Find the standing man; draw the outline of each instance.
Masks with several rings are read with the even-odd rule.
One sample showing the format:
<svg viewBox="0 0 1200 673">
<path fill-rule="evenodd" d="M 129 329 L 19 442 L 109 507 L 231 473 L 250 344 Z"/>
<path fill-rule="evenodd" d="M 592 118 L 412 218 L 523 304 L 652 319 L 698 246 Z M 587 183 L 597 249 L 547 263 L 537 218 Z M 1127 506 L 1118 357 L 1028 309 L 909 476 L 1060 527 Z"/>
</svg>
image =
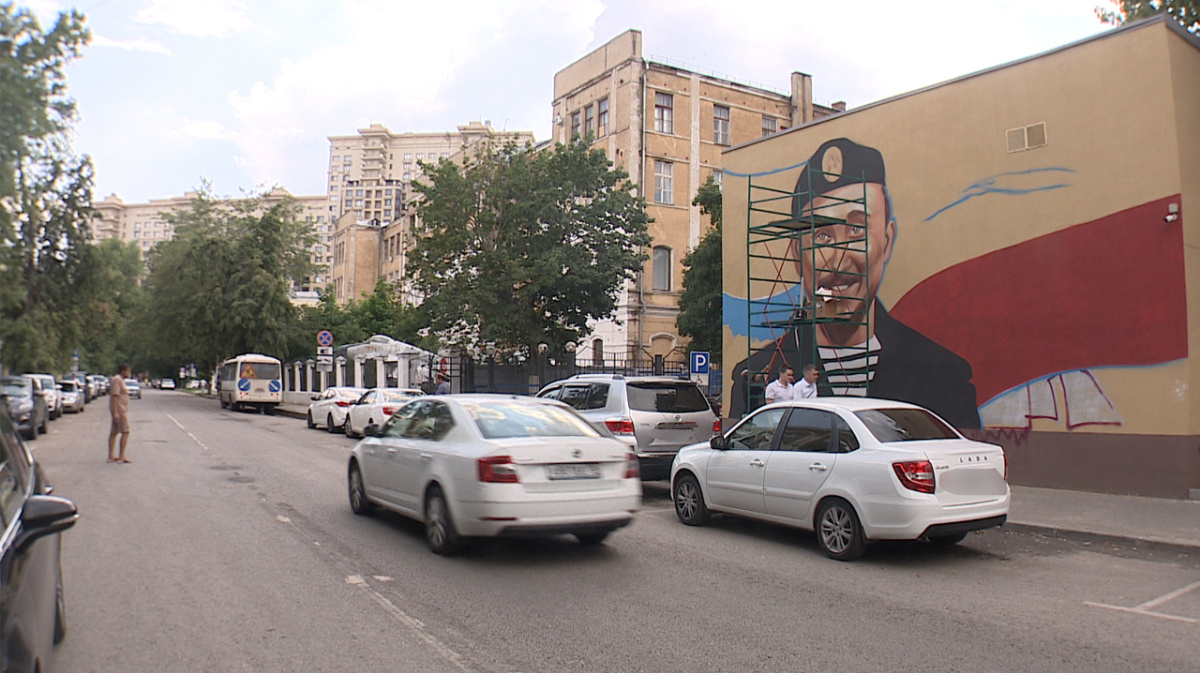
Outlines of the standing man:
<svg viewBox="0 0 1200 673">
<path fill-rule="evenodd" d="M 792 400 L 794 396 L 794 388 L 793 384 L 794 376 L 794 371 L 790 366 L 785 366 L 780 372 L 779 378 L 768 385 L 765 391 L 765 400 L 767 404 L 782 401 Z"/>
<path fill-rule="evenodd" d="M 132 463 L 126 456 L 126 449 L 130 433 L 129 415 L 129 395 L 125 380 L 129 377 L 131 369 L 129 364 L 124 362 L 119 365 L 118 375 L 111 379 L 110 400 L 111 428 L 108 443 L 108 462 Z M 118 435 L 120 435 L 119 455 L 114 455 L 115 442 Z"/>
<path fill-rule="evenodd" d="M 451 393 L 451 388 L 448 377 L 444 374 L 439 372 L 436 376 L 438 382 L 434 392 L 435 395 L 446 395 Z"/>
<path fill-rule="evenodd" d="M 788 366 L 815 365 L 824 378 L 818 385 L 821 395 L 857 395 L 905 401 L 930 409 L 958 428 L 981 428 L 970 363 L 889 315 L 876 296 L 896 240 L 897 226 L 887 188 L 883 157 L 879 151 L 842 137 L 824 142 L 805 163 L 796 184 L 790 222 L 818 221 L 818 225 L 803 229 L 792 239 L 792 252 L 806 297 L 815 297 L 822 288 L 839 297 L 839 314 L 852 315 L 856 319 L 797 326 L 772 343 L 757 350 L 735 367 L 730 416 L 736 418 L 745 413 L 747 392 L 741 384 L 740 370 L 767 371 L 781 362 Z"/>
<path fill-rule="evenodd" d="M 795 387 L 795 399 L 813 398 L 818 396 L 817 382 L 819 375 L 817 367 L 813 363 L 809 363 L 804 366 L 802 379 Z"/>
</svg>

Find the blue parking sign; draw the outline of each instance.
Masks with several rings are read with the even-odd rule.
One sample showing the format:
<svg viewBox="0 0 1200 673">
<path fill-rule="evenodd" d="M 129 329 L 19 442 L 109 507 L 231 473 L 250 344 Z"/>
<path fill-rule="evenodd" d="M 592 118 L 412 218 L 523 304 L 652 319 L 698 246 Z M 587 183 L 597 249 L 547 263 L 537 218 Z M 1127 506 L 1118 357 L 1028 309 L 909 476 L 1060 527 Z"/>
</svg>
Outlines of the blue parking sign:
<svg viewBox="0 0 1200 673">
<path fill-rule="evenodd" d="M 701 351 L 690 351 L 690 374 L 709 374 L 709 360 L 710 356 L 709 352 Z"/>
</svg>

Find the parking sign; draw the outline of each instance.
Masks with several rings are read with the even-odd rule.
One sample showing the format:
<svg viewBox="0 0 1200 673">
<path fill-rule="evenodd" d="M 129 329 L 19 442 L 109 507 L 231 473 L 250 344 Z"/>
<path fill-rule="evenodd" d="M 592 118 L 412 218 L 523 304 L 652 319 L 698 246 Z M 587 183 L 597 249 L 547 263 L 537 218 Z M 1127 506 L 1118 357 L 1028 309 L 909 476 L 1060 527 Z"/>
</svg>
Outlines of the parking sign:
<svg viewBox="0 0 1200 673">
<path fill-rule="evenodd" d="M 690 351 L 690 373 L 694 375 L 697 374 L 709 374 L 709 352 L 701 351 Z"/>
</svg>

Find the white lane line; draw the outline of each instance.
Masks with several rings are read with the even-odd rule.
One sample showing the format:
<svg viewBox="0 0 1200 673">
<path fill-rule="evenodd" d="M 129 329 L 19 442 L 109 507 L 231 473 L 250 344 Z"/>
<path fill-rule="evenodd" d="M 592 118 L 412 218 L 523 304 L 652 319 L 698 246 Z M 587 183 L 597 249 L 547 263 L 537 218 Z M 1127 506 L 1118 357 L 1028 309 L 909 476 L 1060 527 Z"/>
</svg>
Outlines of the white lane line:
<svg viewBox="0 0 1200 673">
<path fill-rule="evenodd" d="M 1200 580 L 1176 590 L 1150 600 L 1131 608 L 1087 601 L 1083 602 L 1085 605 L 1142 615 L 1155 617 L 1195 624 L 1200 623 L 1200 619 L 1191 618 L 1157 612 L 1150 609 L 1172 600 L 1200 587 Z"/>
<path fill-rule="evenodd" d="M 409 615 L 394 604 L 387 598 L 370 587 L 366 580 L 359 575 L 349 575 L 345 582 L 362 590 L 394 619 L 409 629 L 416 636 L 436 651 L 441 657 L 461 670 L 469 672 L 472 670 L 466 664 L 462 656 L 435 636 L 427 631 L 423 622 Z"/>
<path fill-rule="evenodd" d="M 179 421 L 169 414 L 167 414 L 167 417 L 202 448 L 206 451 L 210 451 L 210 449 L 200 440 L 183 426 Z"/>
</svg>

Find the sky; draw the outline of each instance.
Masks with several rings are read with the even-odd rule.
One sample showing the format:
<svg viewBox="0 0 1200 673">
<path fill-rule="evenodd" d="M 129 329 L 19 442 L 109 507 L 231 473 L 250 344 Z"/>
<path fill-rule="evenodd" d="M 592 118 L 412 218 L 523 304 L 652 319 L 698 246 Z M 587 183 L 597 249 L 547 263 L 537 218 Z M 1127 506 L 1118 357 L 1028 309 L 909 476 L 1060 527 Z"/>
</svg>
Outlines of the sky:
<svg viewBox="0 0 1200 673">
<path fill-rule="evenodd" d="M 84 0 L 74 4 L 52 0 L 15 0 L 36 12 L 48 26 L 64 8 L 83 12 L 94 38 L 67 70 L 69 90 L 80 110 L 72 145 L 78 153 L 90 155 L 96 168 L 96 201 L 115 193 L 128 204 L 182 195 L 208 182 L 219 197 L 282 186 L 298 196 L 324 194 L 330 136 L 351 134 L 376 122 L 396 132 L 442 132 L 472 121 L 490 121 L 496 129 L 531 130 L 538 141 L 551 137 L 553 74 L 629 28 L 641 29 L 646 58 L 786 93 L 793 70 L 812 75 L 814 99 L 822 105 L 844 100 L 852 108 L 1041 52 L 1108 30 L 1095 16 L 1096 5 L 1110 6 L 1110 0 L 928 0 L 924 2 L 795 0 Z"/>
</svg>

